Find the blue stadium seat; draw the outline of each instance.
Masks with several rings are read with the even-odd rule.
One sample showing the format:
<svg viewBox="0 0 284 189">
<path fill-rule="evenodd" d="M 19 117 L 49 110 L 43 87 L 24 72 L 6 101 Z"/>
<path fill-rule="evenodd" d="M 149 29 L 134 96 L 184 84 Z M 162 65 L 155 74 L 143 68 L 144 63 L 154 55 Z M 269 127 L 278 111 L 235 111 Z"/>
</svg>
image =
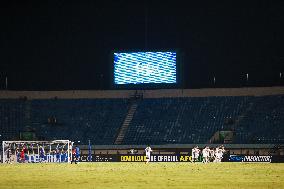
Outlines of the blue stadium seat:
<svg viewBox="0 0 284 189">
<path fill-rule="evenodd" d="M 209 140 L 216 131 L 227 130 L 232 130 L 235 132 L 234 143 L 284 143 L 284 99 L 283 95 L 252 97 L 250 96 L 203 97 L 166 98 L 144 99 L 138 102 L 138 106 L 133 118 L 124 137 L 123 144 L 169 144 L 208 143 Z M 69 139 L 75 141 L 81 141 L 81 144 L 87 144 L 89 139 L 94 144 L 113 144 L 120 128 L 127 114 L 129 104 L 127 99 L 46 99 L 40 100 L 0 99 L 0 128 L 1 140 L 16 140 L 19 136 L 19 132 L 25 130 L 28 126 L 34 130 L 38 138 L 42 140 L 65 139 Z M 48 120 L 50 118 L 56 118 L 56 123 L 53 119 Z M 228 120 L 234 121 L 231 124 Z"/>
</svg>

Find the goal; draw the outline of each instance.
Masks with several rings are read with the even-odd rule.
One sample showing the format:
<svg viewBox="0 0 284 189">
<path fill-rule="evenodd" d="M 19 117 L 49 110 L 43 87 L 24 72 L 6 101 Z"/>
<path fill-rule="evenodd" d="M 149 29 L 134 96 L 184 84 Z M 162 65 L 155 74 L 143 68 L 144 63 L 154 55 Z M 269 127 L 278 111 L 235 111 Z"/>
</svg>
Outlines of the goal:
<svg viewBox="0 0 284 189">
<path fill-rule="evenodd" d="M 71 163 L 73 141 L 65 140 L 54 140 L 52 141 L 2 141 L 2 148 L 3 150 L 2 155 L 2 159 L 3 163 L 39 163 L 43 162 L 46 163 Z"/>
</svg>

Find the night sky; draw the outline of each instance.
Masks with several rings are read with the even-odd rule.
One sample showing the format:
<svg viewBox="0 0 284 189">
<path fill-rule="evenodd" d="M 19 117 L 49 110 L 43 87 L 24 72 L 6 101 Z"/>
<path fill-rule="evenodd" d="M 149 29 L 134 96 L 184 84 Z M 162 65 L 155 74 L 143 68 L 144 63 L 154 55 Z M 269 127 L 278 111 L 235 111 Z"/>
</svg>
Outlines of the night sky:
<svg viewBox="0 0 284 189">
<path fill-rule="evenodd" d="M 167 1 L 163 0 L 127 1 L 120 0 L 64 1 L 31 1 L 26 0 L 1 2 L 0 11 L 1 16 L 0 47 L 0 81 L 1 89 L 5 89 L 5 77 L 8 76 L 8 89 L 19 90 L 55 90 L 78 89 L 110 89 L 111 67 L 111 51 L 140 50 L 178 49 L 182 58 L 183 88 L 221 87 L 264 86 L 284 85 L 284 1 L 271 0 L 265 1 L 230 1 L 226 0 L 190 1 Z M 249 81 L 247 82 L 245 76 L 249 72 Z M 213 75 L 216 79 L 215 86 L 213 82 Z"/>
</svg>

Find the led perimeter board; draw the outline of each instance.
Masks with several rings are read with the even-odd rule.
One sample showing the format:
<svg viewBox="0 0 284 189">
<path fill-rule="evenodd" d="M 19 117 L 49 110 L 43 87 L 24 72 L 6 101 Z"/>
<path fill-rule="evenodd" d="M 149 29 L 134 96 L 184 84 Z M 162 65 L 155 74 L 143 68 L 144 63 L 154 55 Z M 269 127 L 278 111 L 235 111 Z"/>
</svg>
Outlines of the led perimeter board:
<svg viewBox="0 0 284 189">
<path fill-rule="evenodd" d="M 176 86 L 178 82 L 178 78 L 177 71 L 178 71 L 177 64 L 177 53 L 172 51 L 165 52 L 125 52 L 113 53 L 113 83 L 115 87 L 121 87 L 125 88 L 130 87 L 140 88 L 149 87 Z"/>
</svg>

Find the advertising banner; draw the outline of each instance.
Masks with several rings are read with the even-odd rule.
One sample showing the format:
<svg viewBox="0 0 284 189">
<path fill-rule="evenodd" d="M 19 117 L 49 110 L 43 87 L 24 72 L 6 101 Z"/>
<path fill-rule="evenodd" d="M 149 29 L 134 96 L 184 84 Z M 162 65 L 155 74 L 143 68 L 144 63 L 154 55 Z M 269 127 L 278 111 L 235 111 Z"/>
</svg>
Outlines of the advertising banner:
<svg viewBox="0 0 284 189">
<path fill-rule="evenodd" d="M 146 162 L 146 155 L 132 155 L 126 154 L 122 155 L 114 154 L 103 154 L 101 155 L 92 155 L 91 160 L 89 155 L 81 155 L 79 161 L 82 162 Z M 269 156 L 249 155 L 251 156 L 245 155 L 231 155 L 223 157 L 222 162 L 238 162 L 251 163 L 255 162 L 272 163 L 284 163 L 284 156 Z M 51 163 L 57 163 L 68 162 L 68 157 L 66 154 L 56 155 L 46 155 L 41 157 L 37 154 L 32 155 L 25 155 L 25 162 L 32 163 L 46 162 Z M 182 155 L 178 154 L 176 155 L 160 154 L 158 155 L 151 155 L 150 162 L 193 162 L 192 156 L 186 155 Z M 202 162 L 202 156 L 198 156 L 200 157 L 195 162 Z M 17 156 L 17 162 L 21 162 Z M 212 158 L 209 162 L 213 162 Z"/>
<path fill-rule="evenodd" d="M 146 160 L 146 156 L 144 155 L 129 155 L 125 154 L 127 155 L 93 155 L 92 157 L 92 161 L 95 162 L 145 162 Z M 191 162 L 193 161 L 192 156 L 184 155 L 163 155 L 159 154 L 161 155 L 151 155 L 150 160 L 150 162 Z M 88 158 L 87 159 L 87 155 L 83 156 L 81 156 L 80 160 L 83 162 L 87 162 Z M 202 160 L 202 156 L 199 156 L 198 160 L 195 162 L 201 162 Z"/>
<path fill-rule="evenodd" d="M 40 156 L 39 154 L 35 154 L 33 155 L 27 155 L 25 156 L 25 160 L 29 163 L 35 163 L 44 162 L 53 163 L 68 162 L 68 158 L 67 154 L 53 155 L 48 155 Z M 20 162 L 21 162 L 18 157 L 17 161 Z"/>
<path fill-rule="evenodd" d="M 253 162 L 280 163 L 284 163 L 284 156 L 259 156 L 255 155 L 251 156 L 243 155 L 228 155 L 230 156 L 226 156 L 225 155 L 221 162 Z M 146 160 L 146 156 L 144 155 L 131 155 L 127 154 L 123 155 L 109 155 L 103 154 L 105 155 L 92 155 L 92 162 L 145 162 Z M 150 162 L 193 162 L 192 156 L 186 155 L 179 155 L 181 154 L 173 155 L 167 155 L 160 154 L 158 155 L 151 155 L 150 160 Z M 83 162 L 88 162 L 88 155 L 84 155 L 80 157 L 80 161 Z M 202 162 L 202 156 L 199 156 L 198 160 L 195 162 Z M 212 162 L 213 160 L 214 159 L 209 160 Z"/>
<path fill-rule="evenodd" d="M 276 155 L 271 156 L 267 155 L 268 156 L 253 155 L 247 156 L 249 155 L 230 155 L 229 159 L 227 160 L 230 162 L 259 162 L 276 163 L 284 163 L 284 156 Z"/>
</svg>

